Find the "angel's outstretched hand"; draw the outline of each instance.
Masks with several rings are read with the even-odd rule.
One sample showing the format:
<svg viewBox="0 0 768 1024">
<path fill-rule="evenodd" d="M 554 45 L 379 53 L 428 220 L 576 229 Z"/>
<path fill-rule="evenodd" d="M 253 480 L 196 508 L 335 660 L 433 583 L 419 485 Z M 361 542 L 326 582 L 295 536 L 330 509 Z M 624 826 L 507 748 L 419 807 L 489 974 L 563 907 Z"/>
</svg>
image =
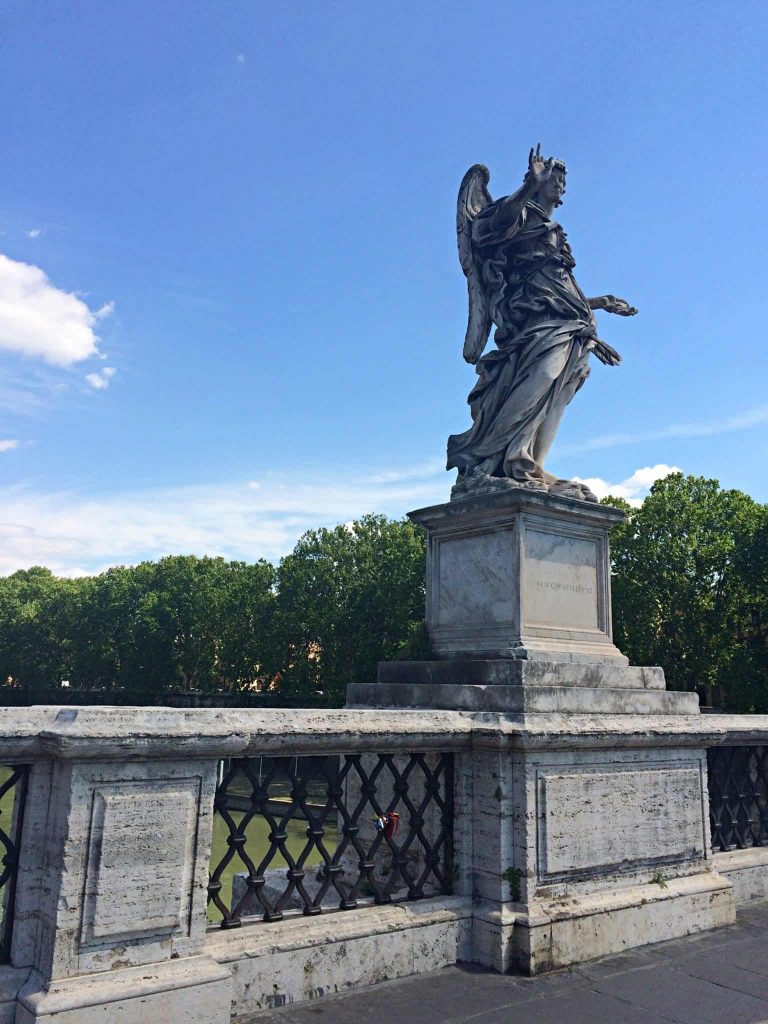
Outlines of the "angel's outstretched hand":
<svg viewBox="0 0 768 1024">
<path fill-rule="evenodd" d="M 609 294 L 601 297 L 602 304 L 593 308 L 603 309 L 607 312 L 626 317 L 636 315 L 639 309 L 629 304 L 626 300 Z"/>
</svg>

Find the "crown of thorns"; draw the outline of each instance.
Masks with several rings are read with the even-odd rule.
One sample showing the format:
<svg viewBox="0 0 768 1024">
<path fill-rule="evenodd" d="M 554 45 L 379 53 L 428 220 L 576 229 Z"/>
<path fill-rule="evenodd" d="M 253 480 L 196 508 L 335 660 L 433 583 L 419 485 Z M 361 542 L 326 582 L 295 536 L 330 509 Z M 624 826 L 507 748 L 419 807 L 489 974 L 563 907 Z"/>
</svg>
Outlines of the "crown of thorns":
<svg viewBox="0 0 768 1024">
<path fill-rule="evenodd" d="M 551 159 L 552 161 L 553 169 L 559 169 L 565 176 L 567 173 L 566 163 L 558 158 L 548 158 L 540 157 L 541 161 L 546 164 Z M 530 173 L 530 169 L 525 173 L 527 178 Z"/>
<path fill-rule="evenodd" d="M 563 173 L 567 173 L 567 169 L 566 165 L 563 161 L 558 158 L 547 158 L 552 160 L 553 168 L 560 169 Z"/>
</svg>

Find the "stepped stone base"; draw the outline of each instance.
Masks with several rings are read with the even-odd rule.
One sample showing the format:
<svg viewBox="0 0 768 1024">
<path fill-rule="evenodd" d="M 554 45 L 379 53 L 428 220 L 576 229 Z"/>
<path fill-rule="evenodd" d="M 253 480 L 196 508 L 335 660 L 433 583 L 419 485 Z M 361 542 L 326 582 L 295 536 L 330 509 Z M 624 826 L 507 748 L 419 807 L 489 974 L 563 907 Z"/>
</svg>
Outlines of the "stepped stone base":
<svg viewBox="0 0 768 1024">
<path fill-rule="evenodd" d="M 594 664 L 579 664 L 560 662 L 523 661 L 499 658 L 495 659 L 462 659 L 419 661 L 397 661 L 383 662 L 378 665 L 377 684 L 442 685 L 450 684 L 496 686 L 569 686 L 599 688 L 621 688 L 659 690 L 665 690 L 664 671 L 658 667 L 639 667 L 618 665 L 613 661 Z"/>
<path fill-rule="evenodd" d="M 508 659 L 457 660 L 380 663 L 377 684 L 351 684 L 347 694 L 347 707 L 389 707 L 445 709 L 515 713 L 568 712 L 582 714 L 692 715 L 700 713 L 697 694 L 665 691 L 663 671 L 659 668 L 619 666 L 614 662 L 586 665 L 557 662 L 552 663 L 512 661 Z"/>
<path fill-rule="evenodd" d="M 347 707 L 392 708 L 417 708 L 447 710 L 490 711 L 513 713 L 534 713 L 567 712 L 579 714 L 598 714 L 687 715 L 700 713 L 697 694 L 635 689 L 597 689 L 556 686 L 522 687 L 463 685 L 422 686 L 405 684 L 357 684 L 348 688 Z"/>
</svg>

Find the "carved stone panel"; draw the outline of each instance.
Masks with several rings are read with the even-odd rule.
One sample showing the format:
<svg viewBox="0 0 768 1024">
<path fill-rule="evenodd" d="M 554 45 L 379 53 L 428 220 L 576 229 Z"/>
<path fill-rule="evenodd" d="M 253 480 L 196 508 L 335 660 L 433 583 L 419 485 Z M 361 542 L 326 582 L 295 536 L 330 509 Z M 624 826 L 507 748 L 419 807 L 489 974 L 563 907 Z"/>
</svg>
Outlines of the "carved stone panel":
<svg viewBox="0 0 768 1024">
<path fill-rule="evenodd" d="M 513 619 L 515 612 L 515 583 L 511 553 L 511 534 L 507 530 L 486 531 L 444 539 L 441 543 L 438 588 L 438 606 L 437 625 L 442 626 L 459 626 L 505 624 Z"/>
<path fill-rule="evenodd" d="M 525 553 L 524 564 L 525 580 L 524 603 L 526 625 L 552 626 L 594 630 L 600 628 L 598 609 L 598 553 L 596 539 L 571 536 L 566 533 L 539 530 L 528 527 L 525 531 Z"/>
<path fill-rule="evenodd" d="M 603 874 L 610 870 L 631 870 L 644 862 L 649 864 L 690 860 L 705 856 L 705 836 L 701 768 L 697 762 L 683 766 L 657 765 L 635 770 L 604 766 L 604 770 L 578 770 L 541 774 L 538 779 L 539 875 L 545 880 L 587 877 L 596 872 Z"/>
<path fill-rule="evenodd" d="M 94 789 L 91 817 L 80 942 L 82 946 L 96 945 L 125 938 L 174 932 L 188 934 L 197 837 L 197 821 L 202 779 L 193 777 L 105 783 Z"/>
</svg>

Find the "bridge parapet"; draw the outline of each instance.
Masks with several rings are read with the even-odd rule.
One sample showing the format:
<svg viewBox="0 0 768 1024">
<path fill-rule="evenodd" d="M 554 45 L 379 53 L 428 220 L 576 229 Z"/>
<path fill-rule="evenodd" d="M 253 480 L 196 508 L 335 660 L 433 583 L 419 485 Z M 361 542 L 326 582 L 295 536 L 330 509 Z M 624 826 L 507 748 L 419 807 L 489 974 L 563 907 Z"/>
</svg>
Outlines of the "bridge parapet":
<svg viewBox="0 0 768 1024">
<path fill-rule="evenodd" d="M 732 921 L 735 897 L 768 895 L 766 780 L 768 716 L 512 714 L 467 711 L 342 709 L 329 711 L 38 707 L 0 710 L 0 762 L 17 772 L 0 815 L 5 843 L 4 921 L 8 932 L 7 963 L 0 967 L 0 1022 L 56 1021 L 60 1024 L 168 1019 L 213 1024 L 259 1009 L 466 960 L 532 972 Z M 709 825 L 708 748 L 713 827 Z"/>
</svg>

